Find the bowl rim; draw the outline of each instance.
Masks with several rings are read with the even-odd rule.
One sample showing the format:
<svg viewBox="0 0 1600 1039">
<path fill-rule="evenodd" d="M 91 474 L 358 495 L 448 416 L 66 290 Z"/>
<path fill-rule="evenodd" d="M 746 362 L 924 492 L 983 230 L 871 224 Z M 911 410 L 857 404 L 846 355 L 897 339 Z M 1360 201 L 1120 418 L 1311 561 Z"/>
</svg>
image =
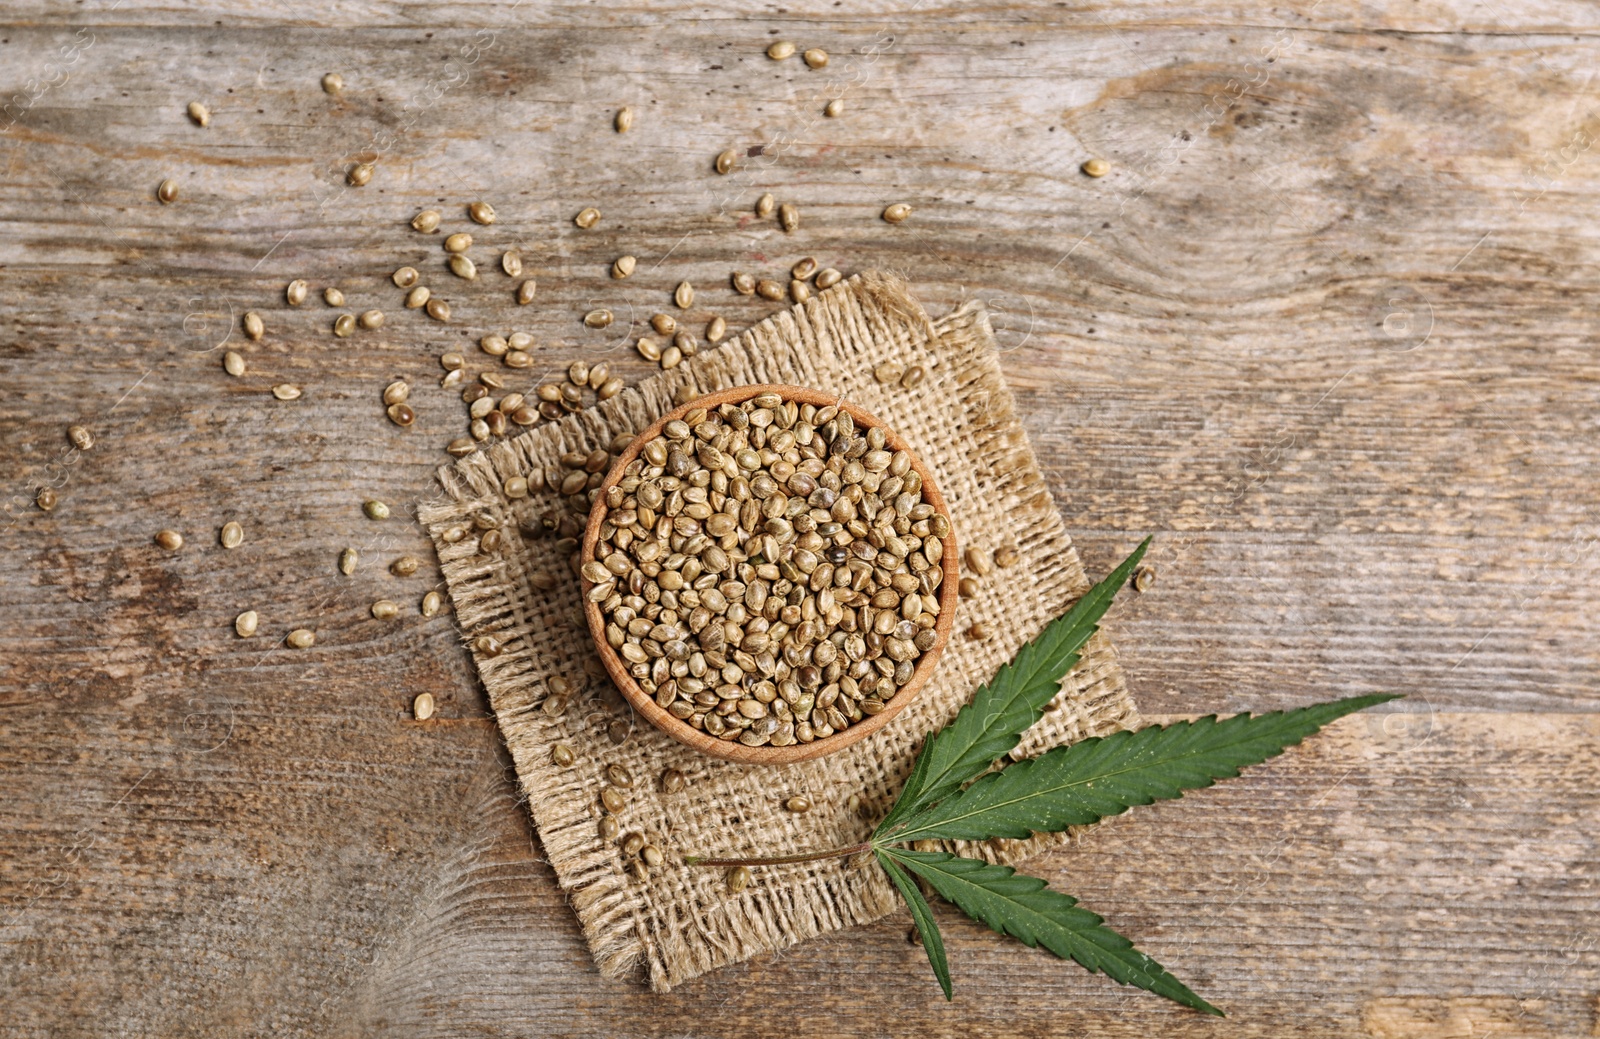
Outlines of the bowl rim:
<svg viewBox="0 0 1600 1039">
<path fill-rule="evenodd" d="M 670 714 L 639 686 L 605 638 L 605 624 L 599 605 L 587 596 L 596 583 L 580 576 L 584 611 L 592 640 L 609 676 L 632 708 L 665 734 L 709 756 L 745 764 L 786 765 L 835 753 L 877 732 L 911 703 L 931 677 L 949 640 L 957 606 L 958 578 L 958 552 L 953 521 L 943 542 L 941 565 L 944 574 L 938 592 L 939 612 L 934 629 L 938 636 L 933 646 L 922 654 L 910 681 L 894 695 L 881 713 L 867 717 L 830 736 L 785 747 L 750 747 L 736 740 L 721 740 Z M 908 453 L 911 468 L 921 476 L 923 499 L 949 520 L 949 511 L 935 479 L 914 450 L 893 428 L 843 396 L 796 385 L 763 383 L 732 387 L 697 397 L 669 411 L 633 438 L 610 468 L 592 505 L 580 551 L 580 566 L 593 559 L 600 529 L 609 510 L 604 498 L 647 443 L 660 435 L 666 424 L 698 408 L 711 409 L 727 403 L 741 403 L 761 394 L 776 393 L 788 401 L 835 407 L 850 414 L 860 428 L 883 428 L 887 448 Z"/>
</svg>

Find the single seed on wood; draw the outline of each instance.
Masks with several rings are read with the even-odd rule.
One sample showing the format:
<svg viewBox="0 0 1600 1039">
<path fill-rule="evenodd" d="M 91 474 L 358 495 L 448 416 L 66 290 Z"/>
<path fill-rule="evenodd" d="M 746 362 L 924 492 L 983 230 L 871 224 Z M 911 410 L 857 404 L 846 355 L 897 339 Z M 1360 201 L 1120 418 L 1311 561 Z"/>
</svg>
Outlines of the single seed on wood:
<svg viewBox="0 0 1600 1039">
<path fill-rule="evenodd" d="M 799 224 L 798 208 L 793 203 L 783 203 L 779 208 L 779 222 L 783 231 L 790 233 L 796 230 Z"/>
<path fill-rule="evenodd" d="M 755 215 L 761 218 L 771 217 L 776 207 L 776 201 L 773 193 L 767 192 L 760 196 L 755 205 Z"/>
<path fill-rule="evenodd" d="M 534 340 L 532 335 L 525 332 L 513 332 L 507 339 L 508 345 L 510 349 L 527 351 L 533 346 Z"/>
<path fill-rule="evenodd" d="M 491 356 L 502 357 L 509 351 L 509 343 L 505 338 L 495 334 L 489 334 L 480 338 L 479 343 L 481 351 Z"/>
<path fill-rule="evenodd" d="M 809 285 L 804 281 L 796 278 L 790 280 L 789 287 L 789 294 L 794 301 L 798 303 L 802 303 L 808 300 L 811 295 L 811 290 Z"/>
<path fill-rule="evenodd" d="M 371 614 L 375 619 L 384 620 L 392 619 L 398 616 L 399 610 L 398 604 L 390 600 L 384 599 L 373 603 L 370 609 Z"/>
<path fill-rule="evenodd" d="M 611 269 L 611 278 L 619 280 L 624 279 L 630 276 L 636 268 L 637 259 L 631 255 L 626 255 L 614 260 Z"/>
<path fill-rule="evenodd" d="M 291 384 L 278 384 L 273 387 L 271 392 L 276 399 L 283 401 L 292 401 L 300 398 L 302 394 L 301 388 Z"/>
<path fill-rule="evenodd" d="M 674 335 L 673 343 L 681 352 L 684 358 L 694 357 L 698 351 L 698 344 L 694 336 L 686 330 L 680 330 Z"/>
<path fill-rule="evenodd" d="M 440 211 L 429 209 L 420 212 L 413 218 L 411 225 L 414 230 L 424 233 L 431 233 L 437 230 L 441 223 L 442 217 Z"/>
<path fill-rule="evenodd" d="M 441 607 L 442 599 L 438 591 L 429 591 L 423 596 L 420 606 L 420 612 L 423 617 L 431 617 L 436 615 Z"/>
<path fill-rule="evenodd" d="M 480 442 L 486 441 L 491 434 L 486 421 L 480 418 L 472 421 L 469 426 L 469 434 L 476 440 Z"/>
<path fill-rule="evenodd" d="M 443 247 L 446 252 L 454 254 L 463 254 L 473 245 L 473 238 L 470 233 L 462 232 L 457 232 L 449 235 L 443 240 Z"/>
<path fill-rule="evenodd" d="M 1136 591 L 1142 593 L 1152 587 L 1155 581 L 1156 573 L 1153 567 L 1146 565 L 1138 568 L 1135 572 L 1132 583 Z"/>
<path fill-rule="evenodd" d="M 248 610 L 239 614 L 236 618 L 234 624 L 237 635 L 243 638 L 253 637 L 257 633 L 259 626 L 259 617 L 257 612 L 253 610 Z"/>
<path fill-rule="evenodd" d="M 522 282 L 519 286 L 517 292 L 517 301 L 519 305 L 527 305 L 532 302 L 535 296 L 536 288 L 536 284 L 535 280 L 530 278 Z"/>
<path fill-rule="evenodd" d="M 826 51 L 820 48 L 812 48 L 805 51 L 802 57 L 807 66 L 813 69 L 821 69 L 829 63 L 829 56 Z"/>
<path fill-rule="evenodd" d="M 345 297 L 341 290 L 335 287 L 330 286 L 324 290 L 323 295 L 324 301 L 328 306 L 337 308 L 345 306 Z"/>
<path fill-rule="evenodd" d="M 588 371 L 587 384 L 591 389 L 598 390 L 610 377 L 609 364 L 603 361 L 590 366 Z"/>
<path fill-rule="evenodd" d="M 834 118 L 842 114 L 843 108 L 843 103 L 841 98 L 836 98 L 829 101 L 824 108 L 823 113 L 825 117 Z"/>
<path fill-rule="evenodd" d="M 1092 158 L 1085 161 L 1080 168 L 1083 173 L 1092 178 L 1102 178 L 1110 172 L 1110 163 L 1102 158 Z"/>
<path fill-rule="evenodd" d="M 448 302 L 438 298 L 431 298 L 426 301 L 425 310 L 429 317 L 442 323 L 448 323 L 451 315 L 451 310 Z"/>
<path fill-rule="evenodd" d="M 413 556 L 402 556 L 393 561 L 390 567 L 391 572 L 398 576 L 410 576 L 415 574 L 420 566 L 420 561 Z"/>
<path fill-rule="evenodd" d="M 788 810 L 795 813 L 802 813 L 809 812 L 812 807 L 812 803 L 810 799 L 802 795 L 797 795 L 785 800 L 784 807 Z"/>
<path fill-rule="evenodd" d="M 416 696 L 412 704 L 414 718 L 419 721 L 425 721 L 433 716 L 435 708 L 434 697 L 429 693 L 425 692 Z"/>
<path fill-rule="evenodd" d="M 908 368 L 899 383 L 903 388 L 910 389 L 914 388 L 922 383 L 926 376 L 926 371 L 921 365 L 913 365 Z"/>
<path fill-rule="evenodd" d="M 736 150 L 731 148 L 723 151 L 716 156 L 714 167 L 717 173 L 725 175 L 733 169 L 737 156 Z"/>
<path fill-rule="evenodd" d="M 552 762 L 559 767 L 569 767 L 575 763 L 575 756 L 571 748 L 565 744 L 559 743 L 553 746 L 551 754 Z"/>
<path fill-rule="evenodd" d="M 662 369 L 669 370 L 676 368 L 681 363 L 683 358 L 681 349 L 678 346 L 674 345 L 663 350 L 660 362 Z"/>
<path fill-rule="evenodd" d="M 287 644 L 294 648 L 309 648 L 315 643 L 315 632 L 302 628 L 291 631 L 286 638 Z"/>
<path fill-rule="evenodd" d="M 481 225 L 490 225 L 495 222 L 496 214 L 491 204 L 481 201 L 475 201 L 469 205 L 468 210 L 469 217 L 475 222 Z"/>
<path fill-rule="evenodd" d="M 509 350 L 504 358 L 504 362 L 508 368 L 525 369 L 530 367 L 534 364 L 532 355 L 524 351 L 518 350 Z"/>
<path fill-rule="evenodd" d="M 383 402 L 387 405 L 403 403 L 409 398 L 410 385 L 403 380 L 396 380 L 388 385 L 385 389 L 382 396 Z"/>
<path fill-rule="evenodd" d="M 626 133 L 631 129 L 634 121 L 634 110 L 629 106 L 624 106 L 616 112 L 614 119 L 614 127 L 617 133 Z"/>
<path fill-rule="evenodd" d="M 238 377 L 244 374 L 246 367 L 244 357 L 235 351 L 225 351 L 223 358 L 223 365 L 225 372 L 231 376 Z"/>
<path fill-rule="evenodd" d="M 355 570 L 358 563 L 358 552 L 352 547 L 347 547 L 341 551 L 338 562 L 338 568 L 343 575 L 350 576 Z"/>
<path fill-rule="evenodd" d="M 689 281 L 680 281 L 674 292 L 674 302 L 681 309 L 687 309 L 692 306 L 694 299 L 694 289 Z"/>
<path fill-rule="evenodd" d="M 163 529 L 156 534 L 154 540 L 159 547 L 169 551 L 176 551 L 182 548 L 184 540 L 180 533 L 171 529 Z"/>
<path fill-rule="evenodd" d="M 477 276 L 476 267 L 473 261 L 464 254 L 459 253 L 449 256 L 449 267 L 452 273 L 465 280 L 475 280 Z"/>
<path fill-rule="evenodd" d="M 730 893 L 738 893 L 744 890 L 750 882 L 752 874 L 749 868 L 745 866 L 737 866 L 728 870 L 725 876 L 725 884 Z"/>
<path fill-rule="evenodd" d="M 767 56 L 773 60 L 783 60 L 793 55 L 797 49 L 794 43 L 787 41 L 776 41 L 769 46 L 766 51 Z"/>
<path fill-rule="evenodd" d="M 308 295 L 308 283 L 303 279 L 296 279 L 288 283 L 285 292 L 286 301 L 292 306 L 299 306 L 304 303 Z"/>
<path fill-rule="evenodd" d="M 263 337 L 265 329 L 263 320 L 257 312 L 248 311 L 243 315 L 242 324 L 246 335 L 253 341 L 258 341 Z"/>
<path fill-rule="evenodd" d="M 831 287 L 836 284 L 841 280 L 842 276 L 838 271 L 832 268 L 826 268 L 819 272 L 815 278 L 815 285 L 820 290 L 824 290 Z"/>
<path fill-rule="evenodd" d="M 995 550 L 994 555 L 994 561 L 997 566 L 1003 568 L 1008 568 L 1016 564 L 1021 559 L 1018 551 L 1014 546 L 1007 545 Z"/>
<path fill-rule="evenodd" d="M 95 441 L 93 434 L 87 427 L 80 425 L 71 425 L 68 430 L 69 440 L 74 448 L 80 451 L 87 451 L 93 448 Z"/>
<path fill-rule="evenodd" d="M 754 275 L 744 272 L 734 272 L 731 277 L 732 285 L 736 292 L 748 296 L 755 294 L 757 285 L 757 280 Z"/>
<path fill-rule="evenodd" d="M 389 506 L 381 500 L 372 499 L 363 502 L 363 511 L 368 518 L 374 520 L 384 520 L 390 517 L 391 511 Z"/>
<path fill-rule="evenodd" d="M 755 286 L 755 293 L 763 298 L 773 301 L 783 300 L 785 292 L 784 287 L 775 280 L 767 279 L 760 279 Z"/>
<path fill-rule="evenodd" d="M 347 174 L 347 182 L 352 186 L 361 187 L 369 183 L 375 170 L 374 163 L 360 163 L 353 166 Z"/>
<path fill-rule="evenodd" d="M 414 267 L 408 266 L 402 266 L 394 271 L 391 277 L 394 284 L 399 288 L 408 289 L 417 284 L 420 276 L 418 271 Z"/>
<path fill-rule="evenodd" d="M 609 309 L 600 308 L 589 312 L 583 317 L 583 322 L 587 327 L 599 329 L 608 327 L 613 321 L 613 314 Z"/>
<path fill-rule="evenodd" d="M 600 221 L 601 213 L 596 207 L 585 207 L 574 218 L 575 225 L 582 229 L 591 229 Z"/>
<path fill-rule="evenodd" d="M 335 336 L 342 338 L 351 336 L 356 328 L 356 317 L 347 313 L 338 316 L 333 323 L 332 329 Z"/>
<path fill-rule="evenodd" d="M 331 72 L 324 75 L 321 79 L 321 87 L 328 95 L 337 95 L 341 93 L 344 87 L 343 77 L 338 72 Z"/>
<path fill-rule="evenodd" d="M 912 207 L 904 203 L 895 203 L 888 206 L 883 210 L 882 219 L 892 224 L 899 224 L 908 218 L 912 212 Z"/>
<path fill-rule="evenodd" d="M 516 278 L 521 276 L 523 267 L 520 251 L 514 249 L 505 251 L 501 258 L 501 266 L 504 273 L 510 277 Z"/>
<path fill-rule="evenodd" d="M 636 344 L 636 349 L 640 356 L 646 360 L 653 362 L 659 361 L 662 353 L 660 345 L 654 340 L 648 337 L 641 337 Z"/>
<path fill-rule="evenodd" d="M 708 323 L 705 330 L 705 337 L 709 342 L 717 343 L 726 335 L 726 320 L 719 315 L 712 318 Z"/>
<path fill-rule="evenodd" d="M 470 438 L 463 437 L 452 440 L 446 447 L 447 453 L 459 458 L 474 454 L 477 450 L 476 446 Z"/>
<path fill-rule="evenodd" d="M 35 504 L 40 510 L 45 512 L 52 511 L 58 503 L 58 494 L 53 488 L 43 487 L 36 493 Z"/>
<path fill-rule="evenodd" d="M 176 181 L 170 178 L 162 181 L 157 190 L 157 199 L 164 204 L 169 204 L 175 201 L 178 196 L 178 186 Z"/>
<path fill-rule="evenodd" d="M 411 426 L 415 421 L 415 411 L 408 404 L 391 404 L 386 410 L 386 414 L 392 423 L 403 428 Z"/>
<path fill-rule="evenodd" d="M 806 257 L 795 263 L 791 269 L 791 274 L 793 278 L 801 280 L 809 279 L 818 269 L 817 261 L 811 257 Z"/>
<path fill-rule="evenodd" d="M 650 318 L 650 324 L 657 334 L 664 335 L 672 335 L 677 329 L 677 321 L 672 315 L 664 313 L 657 313 Z"/>
<path fill-rule="evenodd" d="M 222 526 L 219 535 L 219 542 L 224 549 L 232 549 L 237 547 L 242 543 L 244 535 L 242 525 L 236 521 L 229 521 Z"/>
<path fill-rule="evenodd" d="M 358 318 L 358 324 L 365 329 L 376 329 L 383 325 L 385 317 L 381 310 L 371 309 L 361 313 Z"/>
</svg>

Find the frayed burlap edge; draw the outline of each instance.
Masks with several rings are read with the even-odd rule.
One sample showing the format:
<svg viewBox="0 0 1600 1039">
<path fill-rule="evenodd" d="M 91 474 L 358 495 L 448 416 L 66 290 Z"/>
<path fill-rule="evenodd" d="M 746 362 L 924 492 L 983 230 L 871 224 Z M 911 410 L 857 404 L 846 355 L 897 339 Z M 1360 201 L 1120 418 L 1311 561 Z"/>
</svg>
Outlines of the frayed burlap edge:
<svg viewBox="0 0 1600 1039">
<path fill-rule="evenodd" d="M 708 970 L 882 916 L 897 904 L 885 877 L 870 863 L 839 860 L 758 869 L 751 885 L 737 896 L 726 891 L 721 871 L 677 865 L 683 852 L 778 855 L 860 842 L 891 803 L 923 735 L 945 724 L 976 688 L 1089 586 L 1004 387 L 987 313 L 974 302 L 933 323 L 896 276 L 861 274 L 606 402 L 540 426 L 440 470 L 445 496 L 418 509 L 438 551 L 447 585 L 545 849 L 603 974 L 621 978 L 642 967 L 652 987 L 662 992 Z M 639 723 L 620 746 L 606 734 L 611 723 L 632 713 L 584 670 L 594 652 L 580 623 L 578 583 L 552 537 L 517 536 L 563 510 L 563 499 L 548 489 L 514 501 L 503 494 L 505 480 L 540 474 L 546 489 L 559 482 L 561 454 L 606 446 L 617 433 L 637 432 L 673 406 L 674 396 L 758 382 L 791 383 L 837 391 L 898 430 L 937 476 L 962 545 L 1015 546 L 1021 561 L 982 580 L 978 597 L 962 601 L 955 633 L 934 677 L 915 702 L 876 736 L 821 760 L 783 768 L 744 767 L 703 757 Z M 1016 755 L 1138 724 L 1109 642 L 1099 635 Z M 622 764 L 636 780 L 620 818 L 624 832 L 639 832 L 666 854 L 667 864 L 646 875 L 597 835 L 598 797 L 610 764 Z M 963 853 L 1015 863 L 1062 837 L 962 846 Z M 926 381 L 913 390 L 878 383 L 872 369 L 885 361 L 926 369 Z M 584 688 L 561 712 L 546 710 L 547 680 L 559 675 Z M 504 544 L 486 554 L 472 520 L 483 515 L 499 526 Z M 666 767 L 688 775 L 687 790 L 665 795 L 656 781 Z M 781 801 L 795 792 L 809 795 L 817 807 L 803 816 L 784 811 Z M 552 764 L 551 749 L 559 741 L 573 750 L 578 762 L 565 769 Z M 505 649 L 490 657 L 473 646 L 483 633 L 496 637 Z M 978 619 L 994 633 L 980 641 L 963 634 Z"/>
</svg>

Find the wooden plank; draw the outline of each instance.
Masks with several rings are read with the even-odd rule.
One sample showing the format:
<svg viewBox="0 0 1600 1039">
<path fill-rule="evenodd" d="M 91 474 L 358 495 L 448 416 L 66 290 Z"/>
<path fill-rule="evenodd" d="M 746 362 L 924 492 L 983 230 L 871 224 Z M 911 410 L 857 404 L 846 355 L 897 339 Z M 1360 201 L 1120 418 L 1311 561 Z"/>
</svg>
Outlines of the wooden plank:
<svg viewBox="0 0 1600 1039">
<path fill-rule="evenodd" d="M 0 1035 L 394 1032 L 409 1035 L 935 1034 L 1250 1034 L 1578 1036 L 1595 1028 L 1594 870 L 1600 394 L 1588 302 L 1596 288 L 1595 8 L 1573 3 L 1371 9 L 1332 1 L 1265 12 L 1206 2 L 1075 9 L 893 3 L 863 12 L 453 4 L 367 4 L 292 15 L 274 3 L 183 8 L 140 0 L 73 10 L 27 0 L 0 32 L 0 423 L 0 777 Z M 535 374 L 590 355 L 642 376 L 619 321 L 639 327 L 683 277 L 736 329 L 771 309 L 726 288 L 730 269 L 778 272 L 804 254 L 841 268 L 905 270 L 932 309 L 987 299 L 1031 435 L 1091 573 L 1155 531 L 1156 587 L 1119 605 L 1110 623 L 1136 698 L 1148 712 L 1263 709 L 1378 688 L 1408 693 L 1407 715 L 1352 719 L 1302 753 L 1216 791 L 1115 822 L 1039 865 L 1235 1015 L 1203 1022 L 1001 941 L 945 911 L 960 998 L 945 1007 L 896 921 L 717 974 L 664 998 L 598 980 L 527 823 L 449 617 L 423 622 L 413 604 L 437 579 L 425 539 L 404 517 L 465 425 L 460 403 L 435 385 L 440 351 L 518 327 L 537 335 Z M 404 224 L 423 205 L 452 211 L 481 194 L 501 213 L 480 252 L 521 245 L 541 298 L 519 309 L 497 273 L 462 287 Z M 383 331 L 334 341 L 329 308 L 280 303 L 294 276 L 389 313 Z M 402 310 L 387 273 L 412 262 L 458 305 L 448 328 Z M 218 343 L 247 308 L 269 325 L 241 381 L 220 372 Z M 801 206 L 803 227 L 789 238 L 747 214 L 769 188 Z M 774 32 L 833 52 L 826 72 L 761 56 Z M 377 394 L 397 376 L 415 381 L 416 428 L 385 423 Z M 725 179 L 708 166 L 728 146 L 764 149 Z M 408 721 L 409 698 L 425 688 L 441 701 L 436 723 Z M 263 638 L 239 641 L 229 624 L 246 607 L 263 612 Z M 80 458 L 63 436 L 75 420 L 93 425 L 100 445 Z M 165 525 L 185 530 L 190 546 L 170 557 L 149 541 Z M 246 545 L 224 553 L 214 534 L 231 517 L 246 522 Z M 294 653 L 278 640 L 300 624 L 318 628 L 318 647 Z M 348 163 L 375 158 L 373 185 L 344 190 Z M 59 486 L 61 506 L 46 516 L 28 504 L 41 482 Z M 401 553 L 430 561 L 409 581 L 382 570 Z M 620 316 L 603 334 L 577 320 L 601 302 Z M 359 514 L 370 495 L 400 506 L 384 525 Z M 370 618 L 377 597 L 402 601 L 403 623 Z M 622 251 L 641 258 L 628 283 L 605 273 Z M 917 207 L 899 228 L 876 219 L 892 200 Z M 608 129 L 620 103 L 640 111 L 627 137 Z M 607 214 L 592 233 L 569 223 L 589 203 Z M 347 544 L 365 560 L 354 578 L 333 569 Z M 213 108 L 207 131 L 182 115 L 193 98 Z M 1091 154 L 1114 164 L 1102 181 L 1076 172 Z M 350 88 L 333 100 L 316 83 L 337 68 Z M 183 186 L 177 206 L 152 200 L 167 176 Z M 290 404 L 266 392 L 286 380 L 307 390 Z"/>
</svg>

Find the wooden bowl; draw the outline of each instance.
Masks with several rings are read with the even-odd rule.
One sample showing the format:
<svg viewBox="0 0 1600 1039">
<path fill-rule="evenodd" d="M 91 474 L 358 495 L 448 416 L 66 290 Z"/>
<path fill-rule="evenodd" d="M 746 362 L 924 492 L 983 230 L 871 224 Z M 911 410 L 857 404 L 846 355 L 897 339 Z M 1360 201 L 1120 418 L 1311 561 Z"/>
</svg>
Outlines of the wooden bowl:
<svg viewBox="0 0 1600 1039">
<path fill-rule="evenodd" d="M 938 590 L 939 611 L 934 645 L 922 654 L 910 681 L 898 690 L 880 714 L 867 717 L 830 736 L 786 747 L 751 747 L 734 740 L 721 740 L 671 715 L 638 685 L 605 637 L 605 624 L 599 604 L 585 598 L 584 608 L 593 640 L 609 675 L 635 710 L 665 734 L 705 754 L 745 764 L 780 765 L 812 759 L 838 751 L 878 731 L 909 704 L 931 675 L 953 628 L 958 585 L 956 540 L 953 530 L 944 540 L 941 564 L 945 577 Z M 610 469 L 590 514 L 581 549 L 584 564 L 593 559 L 607 508 L 604 497 L 647 443 L 661 434 L 665 424 L 696 408 L 713 409 L 726 403 L 739 403 L 764 393 L 777 393 L 786 400 L 838 408 L 850 415 L 859 428 L 883 427 L 888 448 L 909 454 L 912 467 L 921 477 L 923 498 L 936 512 L 949 515 L 933 477 L 906 442 L 874 416 L 838 396 L 803 387 L 784 385 L 755 385 L 732 388 L 703 396 L 671 411 L 633 439 Z M 585 594 L 594 584 L 584 579 Z"/>
</svg>

